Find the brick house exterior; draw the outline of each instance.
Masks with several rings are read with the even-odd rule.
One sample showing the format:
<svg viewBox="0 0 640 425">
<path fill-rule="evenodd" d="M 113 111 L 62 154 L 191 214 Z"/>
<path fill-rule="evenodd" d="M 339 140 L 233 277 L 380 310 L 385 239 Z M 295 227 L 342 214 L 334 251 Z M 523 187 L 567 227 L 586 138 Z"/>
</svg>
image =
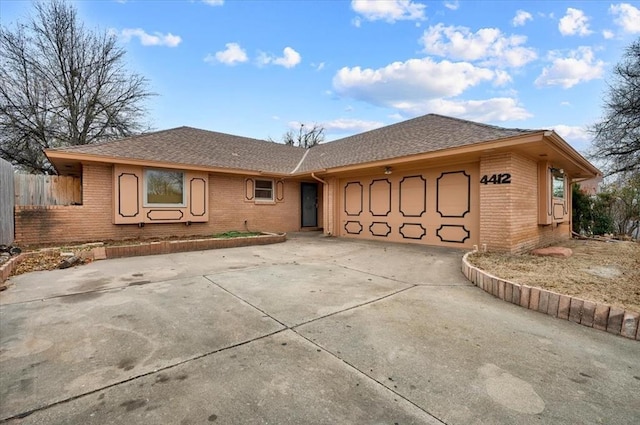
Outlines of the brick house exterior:
<svg viewBox="0 0 640 425">
<path fill-rule="evenodd" d="M 475 245 L 496 251 L 521 252 L 571 237 L 571 183 L 600 176 L 599 171 L 551 130 L 507 129 L 431 114 L 307 149 L 184 127 L 157 132 L 106 143 L 46 151 L 59 173 L 82 176 L 83 205 L 45 207 L 16 207 L 16 241 L 22 244 L 54 243 L 202 235 L 234 230 L 289 232 L 304 229 L 322 229 L 326 235 L 467 248 Z"/>
</svg>

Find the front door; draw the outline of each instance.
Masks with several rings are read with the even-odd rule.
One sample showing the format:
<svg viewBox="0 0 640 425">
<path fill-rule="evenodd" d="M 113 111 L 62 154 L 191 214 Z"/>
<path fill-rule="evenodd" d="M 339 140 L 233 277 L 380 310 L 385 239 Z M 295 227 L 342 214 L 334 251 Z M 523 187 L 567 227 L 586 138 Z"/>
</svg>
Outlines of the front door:
<svg viewBox="0 0 640 425">
<path fill-rule="evenodd" d="M 313 183 L 301 183 L 301 209 L 302 213 L 301 222 L 302 227 L 317 227 L 317 184 Z"/>
</svg>

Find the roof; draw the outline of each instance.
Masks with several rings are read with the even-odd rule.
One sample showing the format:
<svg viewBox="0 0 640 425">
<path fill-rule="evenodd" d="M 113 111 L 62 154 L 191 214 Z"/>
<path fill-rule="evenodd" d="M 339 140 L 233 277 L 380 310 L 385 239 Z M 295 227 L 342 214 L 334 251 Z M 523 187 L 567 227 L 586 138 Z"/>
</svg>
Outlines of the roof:
<svg viewBox="0 0 640 425">
<path fill-rule="evenodd" d="M 528 134 L 538 133 L 543 130 L 510 129 L 434 114 L 426 115 L 317 146 L 312 149 L 298 171 L 311 171 L 364 163 L 430 152 Z"/>
<path fill-rule="evenodd" d="M 296 174 L 401 157 L 443 150 L 485 142 L 538 133 L 545 130 L 510 129 L 433 114 L 429 114 L 370 131 L 306 149 L 277 143 L 187 127 L 182 127 L 160 131 L 103 143 L 48 150 L 47 154 L 54 158 L 57 152 L 68 154 L 76 153 L 107 158 L 130 159 L 227 169 L 256 171 L 279 174 Z"/>
<path fill-rule="evenodd" d="M 288 174 L 295 168 L 302 158 L 306 150 L 302 148 L 289 146 L 277 143 L 226 134 L 183 126 L 176 128 L 126 138 L 114 141 L 49 150 L 46 154 L 58 152 L 86 154 L 106 157 L 156 161 L 216 168 L 224 168 Z"/>
</svg>

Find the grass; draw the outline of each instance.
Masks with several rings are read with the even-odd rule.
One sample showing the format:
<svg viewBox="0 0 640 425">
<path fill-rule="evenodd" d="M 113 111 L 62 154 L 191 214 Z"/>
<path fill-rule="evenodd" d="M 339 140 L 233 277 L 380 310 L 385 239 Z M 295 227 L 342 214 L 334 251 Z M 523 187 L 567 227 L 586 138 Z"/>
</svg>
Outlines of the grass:
<svg viewBox="0 0 640 425">
<path fill-rule="evenodd" d="M 540 257 L 526 254 L 522 255 L 514 255 L 494 253 L 477 253 L 468 257 L 471 263 L 495 276 L 517 283 L 540 288 L 593 301 L 612 305 L 640 313 L 640 243 L 630 242 L 609 242 L 589 240 L 569 240 L 559 245 L 573 249 L 573 255 L 568 258 Z"/>
</svg>

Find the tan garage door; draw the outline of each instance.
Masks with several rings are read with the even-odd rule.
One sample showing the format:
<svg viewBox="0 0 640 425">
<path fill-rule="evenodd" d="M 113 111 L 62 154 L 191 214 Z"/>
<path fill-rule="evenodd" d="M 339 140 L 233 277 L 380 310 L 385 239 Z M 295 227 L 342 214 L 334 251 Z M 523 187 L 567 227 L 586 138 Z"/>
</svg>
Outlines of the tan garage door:
<svg viewBox="0 0 640 425">
<path fill-rule="evenodd" d="M 340 235 L 347 237 L 461 247 L 469 248 L 478 243 L 479 213 L 478 184 L 478 164 L 469 164 L 445 169 L 431 169 L 385 175 L 340 179 Z"/>
</svg>

